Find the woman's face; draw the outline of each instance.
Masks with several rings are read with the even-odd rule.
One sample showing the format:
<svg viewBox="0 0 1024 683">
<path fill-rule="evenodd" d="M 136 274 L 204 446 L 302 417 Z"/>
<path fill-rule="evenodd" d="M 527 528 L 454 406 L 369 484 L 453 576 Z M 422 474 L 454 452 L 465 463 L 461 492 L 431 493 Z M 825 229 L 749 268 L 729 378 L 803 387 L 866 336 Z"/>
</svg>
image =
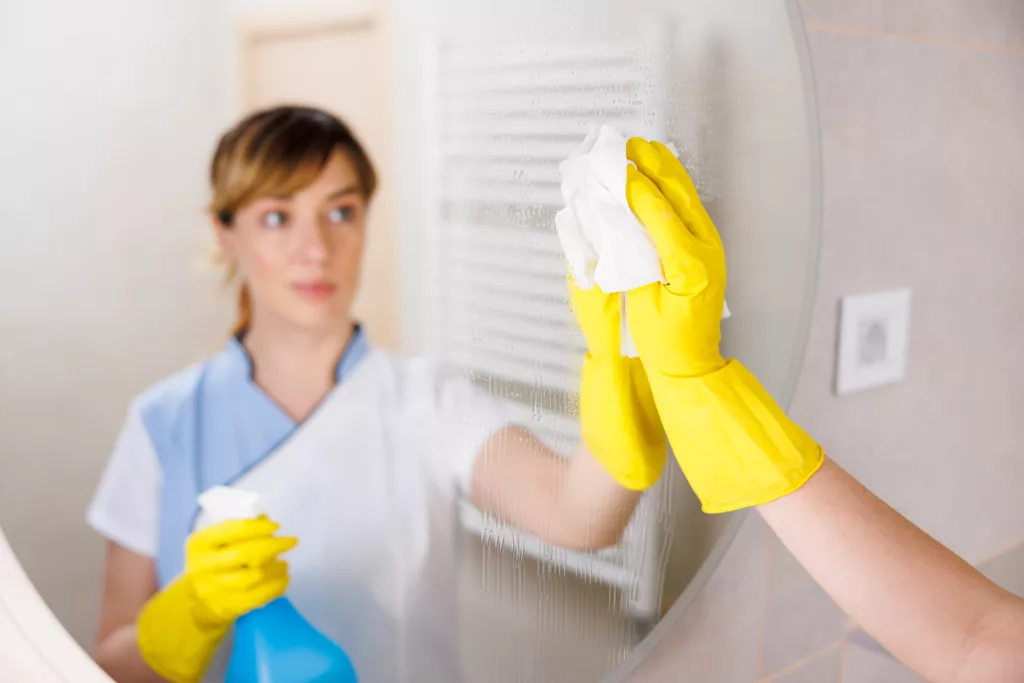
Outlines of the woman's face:
<svg viewBox="0 0 1024 683">
<path fill-rule="evenodd" d="M 255 319 L 271 318 L 289 325 L 310 330 L 327 329 L 351 323 L 350 308 L 357 289 L 364 242 L 367 207 L 355 168 L 346 153 L 336 152 L 314 183 L 290 197 L 262 197 L 237 211 L 232 227 L 217 227 L 218 239 L 226 255 L 236 263 L 249 289 Z"/>
</svg>

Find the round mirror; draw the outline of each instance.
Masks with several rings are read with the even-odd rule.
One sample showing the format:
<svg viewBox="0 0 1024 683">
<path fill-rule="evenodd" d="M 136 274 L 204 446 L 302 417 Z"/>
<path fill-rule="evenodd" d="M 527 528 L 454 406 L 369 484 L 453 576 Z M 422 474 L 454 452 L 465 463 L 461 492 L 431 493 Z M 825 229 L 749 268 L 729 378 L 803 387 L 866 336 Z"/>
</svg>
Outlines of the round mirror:
<svg viewBox="0 0 1024 683">
<path fill-rule="evenodd" d="M 184 547 L 206 522 L 197 495 L 221 484 L 259 494 L 265 512 L 299 543 L 290 553 L 287 598 L 310 625 L 345 650 L 363 681 L 592 681 L 620 679 L 678 622 L 732 539 L 743 513 L 706 516 L 672 460 L 656 484 L 637 497 L 588 485 L 580 496 L 566 482 L 588 482 L 578 414 L 581 363 L 586 347 L 568 304 L 565 260 L 554 217 L 565 204 L 558 164 L 579 149 L 594 125 L 673 144 L 723 236 L 729 260 L 725 352 L 742 360 L 784 406 L 796 380 L 814 287 L 819 211 L 817 132 L 802 31 L 792 2 L 664 0 L 409 0 L 315 3 L 233 0 L 141 4 L 119 0 L 91 7 L 64 0 L 58 3 L 9 2 L 0 16 L 0 79 L 8 94 L 0 135 L 8 164 L 3 201 L 9 225 L 0 275 L 4 349 L 0 362 L 2 408 L 0 525 L 12 551 L 0 552 L 4 631 L 33 643 L 13 680 L 85 680 L 90 663 L 42 611 L 40 596 L 62 627 L 117 680 L 129 681 L 140 661 L 131 631 L 143 606 L 190 573 Z M 222 680 L 241 634 L 226 627 L 206 680 Z"/>
</svg>

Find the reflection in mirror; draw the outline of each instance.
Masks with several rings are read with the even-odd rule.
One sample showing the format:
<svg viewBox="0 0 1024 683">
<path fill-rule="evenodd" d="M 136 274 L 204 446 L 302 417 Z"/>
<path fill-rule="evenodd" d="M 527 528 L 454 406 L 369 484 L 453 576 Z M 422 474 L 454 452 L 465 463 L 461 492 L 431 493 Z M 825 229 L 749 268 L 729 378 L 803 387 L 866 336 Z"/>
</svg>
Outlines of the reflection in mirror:
<svg viewBox="0 0 1024 683">
<path fill-rule="evenodd" d="M 614 2 L 436 2 L 401 2 L 396 18 L 399 41 L 399 111 L 417 114 L 398 118 L 402 223 L 420 227 L 409 253 L 426 255 L 407 276 L 406 296 L 419 303 L 407 312 L 408 330 L 431 330 L 414 340 L 482 384 L 553 448 L 571 455 L 579 434 L 578 394 L 584 341 L 566 302 L 562 248 L 552 229 L 555 213 L 565 206 L 558 163 L 578 148 L 592 123 L 606 123 L 625 133 L 674 142 L 741 268 L 731 268 L 729 302 L 736 314 L 724 327 L 725 347 L 764 377 L 770 390 L 782 396 L 796 366 L 812 250 L 813 210 L 809 138 L 799 65 L 785 3 Z M 501 518 L 462 504 L 461 521 L 478 537 L 465 540 L 463 599 L 467 670 L 474 680 L 598 680 L 615 670 L 676 601 L 727 529 L 727 516 L 703 516 L 679 471 L 670 465 L 657 485 L 645 494 L 620 541 L 605 549 L 581 552 L 555 546 Z M 416 169 L 433 168 L 425 184 Z"/>
<path fill-rule="evenodd" d="M 765 242 L 760 226 L 773 225 L 770 252 L 810 221 L 802 157 L 778 185 L 790 202 L 748 191 L 747 180 L 806 142 L 801 85 L 784 4 L 731 0 L 715 10 L 696 2 L 444 0 L 308 4 L 247 0 L 138 3 L 110 0 L 100 13 L 63 0 L 59 14 L 24 1 L 5 7 L 0 65 L 11 95 L 0 138 L 15 164 L 3 199 L 13 231 L 0 268 L 0 315 L 6 334 L 0 372 L 4 413 L 0 523 L 26 570 L 62 623 L 116 681 L 223 677 L 259 643 L 281 637 L 280 618 L 301 619 L 335 646 L 335 663 L 351 661 L 361 681 L 595 681 L 615 670 L 677 600 L 727 528 L 727 516 L 705 516 L 670 458 L 639 486 L 623 486 L 604 443 L 617 437 L 613 421 L 592 425 L 581 439 L 581 406 L 607 395 L 582 363 L 596 341 L 580 300 L 571 302 L 555 214 L 566 205 L 558 164 L 579 148 L 592 124 L 675 144 L 728 242 Z M 798 346 L 798 318 L 788 310 L 762 316 L 756 285 L 774 286 L 742 264 L 731 278 L 726 344 L 778 388 Z M 226 485 L 258 496 L 241 510 L 199 505 L 201 493 Z M 792 251 L 774 265 L 799 288 L 808 265 Z M 730 328 L 764 342 L 752 349 L 730 336 Z M 657 438 L 644 452 L 660 464 Z"/>
</svg>

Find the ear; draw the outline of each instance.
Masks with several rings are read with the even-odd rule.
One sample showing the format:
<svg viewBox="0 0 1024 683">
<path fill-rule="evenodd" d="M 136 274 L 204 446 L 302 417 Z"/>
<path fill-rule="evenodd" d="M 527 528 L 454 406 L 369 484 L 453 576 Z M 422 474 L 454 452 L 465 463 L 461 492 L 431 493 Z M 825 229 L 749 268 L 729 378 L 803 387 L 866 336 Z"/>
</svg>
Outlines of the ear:
<svg viewBox="0 0 1024 683">
<path fill-rule="evenodd" d="M 224 254 L 231 255 L 233 250 L 233 240 L 232 238 L 233 232 L 230 227 L 223 224 L 218 216 L 214 213 L 208 212 L 207 216 L 219 248 Z"/>
</svg>

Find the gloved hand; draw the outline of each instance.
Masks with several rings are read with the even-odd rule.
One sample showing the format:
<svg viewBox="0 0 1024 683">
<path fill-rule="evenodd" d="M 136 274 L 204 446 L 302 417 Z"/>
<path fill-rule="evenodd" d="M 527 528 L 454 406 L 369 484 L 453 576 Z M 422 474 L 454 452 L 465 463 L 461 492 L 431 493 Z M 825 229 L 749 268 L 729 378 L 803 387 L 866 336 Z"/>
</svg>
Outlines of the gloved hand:
<svg viewBox="0 0 1024 683">
<path fill-rule="evenodd" d="M 185 570 L 181 576 L 147 602 L 137 621 L 137 639 L 141 656 L 155 672 L 174 683 L 194 683 L 200 680 L 228 629 L 237 618 L 283 595 L 288 585 L 287 564 L 277 557 L 294 547 L 297 539 L 273 536 L 279 525 L 264 517 L 255 519 L 226 521 L 192 534 L 187 541 Z"/>
<path fill-rule="evenodd" d="M 634 138 L 627 142 L 627 158 L 637 166 L 627 168 L 627 199 L 634 212 L 648 230 L 661 257 L 666 284 L 654 283 L 627 293 L 627 321 L 652 388 L 660 416 L 680 466 L 707 513 L 718 513 L 770 502 L 799 488 L 817 471 L 823 460 L 823 450 L 798 426 L 791 422 L 758 382 L 737 360 L 725 360 L 718 349 L 726 283 L 725 255 L 720 236 L 701 203 L 695 187 L 682 165 L 664 145 Z"/>
<path fill-rule="evenodd" d="M 646 489 L 657 481 L 664 467 L 667 451 L 667 444 L 644 368 L 639 359 L 622 357 L 620 350 L 620 294 L 606 294 L 596 285 L 588 290 L 582 290 L 570 276 L 569 284 L 571 303 L 589 348 L 583 363 L 580 402 L 580 415 L 582 436 L 589 449 L 614 479 L 627 488 L 634 490 Z"/>
</svg>

